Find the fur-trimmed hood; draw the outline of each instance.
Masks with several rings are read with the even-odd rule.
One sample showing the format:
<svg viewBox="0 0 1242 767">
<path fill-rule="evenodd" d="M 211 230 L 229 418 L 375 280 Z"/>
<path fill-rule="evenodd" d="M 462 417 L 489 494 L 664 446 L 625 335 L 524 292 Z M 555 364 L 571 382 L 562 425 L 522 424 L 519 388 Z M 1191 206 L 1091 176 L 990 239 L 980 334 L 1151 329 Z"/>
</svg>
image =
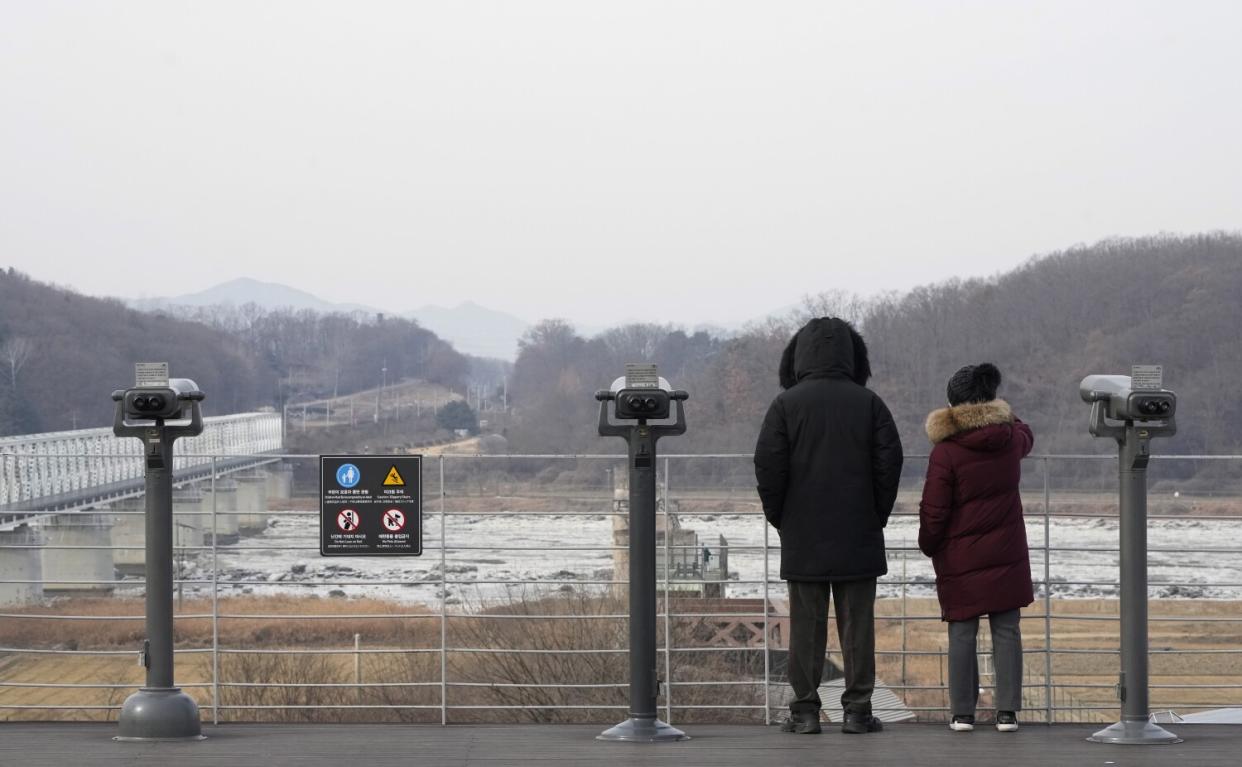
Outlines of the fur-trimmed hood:
<svg viewBox="0 0 1242 767">
<path fill-rule="evenodd" d="M 863 338 L 851 324 L 843 319 L 825 317 L 810 320 L 797 332 L 784 349 L 780 363 L 779 374 L 780 384 L 783 389 L 789 389 L 803 379 L 840 376 L 851 380 L 864 387 L 871 376 L 868 350 Z"/>
<path fill-rule="evenodd" d="M 987 426 L 1010 424 L 1015 420 L 1009 403 L 999 399 L 978 403 L 968 403 L 936 410 L 929 414 L 925 426 L 928 437 L 933 444 L 937 444 L 958 434 Z"/>
</svg>

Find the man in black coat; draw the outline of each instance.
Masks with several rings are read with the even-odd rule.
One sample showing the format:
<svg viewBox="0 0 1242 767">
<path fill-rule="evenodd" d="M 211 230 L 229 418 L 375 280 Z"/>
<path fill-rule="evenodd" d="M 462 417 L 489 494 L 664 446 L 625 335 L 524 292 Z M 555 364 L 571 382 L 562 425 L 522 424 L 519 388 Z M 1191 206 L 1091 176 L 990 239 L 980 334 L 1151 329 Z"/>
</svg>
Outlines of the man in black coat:
<svg viewBox="0 0 1242 767">
<path fill-rule="evenodd" d="M 783 353 L 780 369 L 782 392 L 770 405 L 759 434 L 754 457 L 759 494 L 766 518 L 778 531 L 781 541 L 781 577 L 788 582 L 790 598 L 789 677 L 794 693 L 790 718 L 781 726 L 786 732 L 820 733 L 818 688 L 822 678 L 827 636 L 827 612 L 830 599 L 835 605 L 836 624 L 844 661 L 845 689 L 841 699 L 845 714 L 842 730 L 847 733 L 875 732 L 883 728 L 870 709 L 875 675 L 874 605 L 877 578 L 887 572 L 883 531 L 895 502 L 903 459 L 899 435 L 890 412 L 880 397 L 864 387 L 871 372 L 864 340 L 850 324 L 838 318 L 813 319 L 798 331 Z"/>
</svg>

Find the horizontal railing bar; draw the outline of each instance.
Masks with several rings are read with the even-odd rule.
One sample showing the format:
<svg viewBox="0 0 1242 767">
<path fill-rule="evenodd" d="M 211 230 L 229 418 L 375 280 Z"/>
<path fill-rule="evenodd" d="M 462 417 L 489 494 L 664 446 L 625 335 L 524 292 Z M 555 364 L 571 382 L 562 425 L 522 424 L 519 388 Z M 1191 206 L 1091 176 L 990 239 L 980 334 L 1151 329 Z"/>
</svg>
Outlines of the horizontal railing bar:
<svg viewBox="0 0 1242 767">
<path fill-rule="evenodd" d="M 394 704 L 345 704 L 285 705 L 255 705 L 221 704 L 217 707 L 219 711 L 232 710 L 336 710 L 340 709 L 359 710 L 439 710 L 443 707 L 437 704 L 429 705 Z M 213 709 L 209 703 L 205 708 Z"/>
<path fill-rule="evenodd" d="M 629 513 L 603 510 L 585 512 L 565 511 L 545 512 L 523 511 L 463 511 L 450 509 L 443 515 L 447 518 L 494 517 L 625 517 Z M 67 510 L 33 509 L 29 510 L 6 510 L 3 515 L 15 517 L 66 515 L 145 516 L 145 510 L 117 510 L 107 509 Z M 318 510 L 269 510 L 263 511 L 219 510 L 215 516 L 222 517 L 261 515 L 270 518 L 291 517 L 318 517 L 322 513 Z M 1242 521 L 1242 516 L 1210 514 L 1149 514 L 1147 519 L 1165 521 L 1228 522 Z M 677 511 L 676 516 L 685 518 L 714 517 L 763 517 L 762 511 L 725 511 Z M 1080 512 L 1055 510 L 1046 516 L 1052 519 L 1074 519 L 1119 520 L 1118 513 Z M 209 517 L 211 512 L 193 511 L 176 511 L 173 516 Z M 918 518 L 916 512 L 894 512 L 890 518 Z M 440 511 L 428 509 L 423 512 L 424 519 L 432 519 L 440 516 Z M 1044 514 L 1028 514 L 1025 519 L 1032 524 L 1044 518 Z M 678 500 L 689 500 L 672 492 L 671 497 Z M 1235 496 L 1219 496 L 1229 498 Z"/>
<path fill-rule="evenodd" d="M 629 546 L 605 546 L 599 545 L 585 546 L 452 546 L 443 548 L 435 545 L 423 545 L 423 551 L 467 552 L 472 551 L 496 552 L 511 551 L 585 551 L 589 552 L 610 551 L 628 551 Z M 0 544 L 0 550 L 64 550 L 103 551 L 133 551 L 144 550 L 145 545 L 107 545 Z M 204 552 L 219 551 L 229 553 L 243 551 L 300 551 L 312 553 L 312 549 L 302 546 L 174 546 L 174 552 Z M 1147 552 L 1154 554 L 1166 553 L 1193 554 L 1242 554 L 1242 548 L 1232 548 L 1150 547 Z M 1119 553 L 1120 549 L 1116 547 L 1065 547 L 1053 546 L 1046 550 L 1051 552 L 1088 553 Z M 764 551 L 765 547 L 757 545 L 730 545 L 723 548 L 729 552 L 746 551 Z M 671 545 L 663 548 L 674 551 L 701 551 L 703 544 L 693 545 Z M 890 546 L 886 550 L 891 553 L 915 553 L 920 551 L 915 547 Z M 1044 547 L 1031 545 L 1028 550 L 1036 553 L 1045 551 Z M 1115 563 L 1100 563 L 1086 566 L 1115 567 Z M 766 550 L 773 554 L 779 553 L 779 548 L 767 546 Z M 1179 565 L 1179 567 L 1196 566 L 1209 569 L 1212 565 Z"/>
<path fill-rule="evenodd" d="M 535 688 L 541 689 L 545 688 L 552 689 L 606 689 L 629 688 L 629 683 L 568 684 L 514 683 L 464 682 L 447 682 L 446 685 L 450 687 L 477 688 L 512 688 L 516 689 Z"/>
<path fill-rule="evenodd" d="M 500 461 L 507 460 L 552 459 L 568 461 L 580 459 L 626 461 L 626 455 L 615 453 L 514 453 L 494 454 L 472 453 L 445 453 L 425 458 L 452 461 Z M 286 453 L 221 453 L 217 452 L 205 453 L 188 452 L 177 455 L 184 459 L 266 459 L 270 462 L 317 462 L 322 457 L 318 454 Z M 0 456 L 21 458 L 28 460 L 53 460 L 67 458 L 102 458 L 141 461 L 143 456 L 130 453 L 72 453 L 34 454 L 0 450 Z M 1033 453 L 1026 457 L 1031 462 L 1047 459 L 1051 461 L 1062 460 L 1116 460 L 1116 454 L 1103 453 L 1081 454 Z M 747 461 L 754 459 L 751 453 L 674 453 L 660 456 L 670 460 L 731 459 Z M 1242 454 L 1152 454 L 1152 460 L 1242 460 Z M 68 439 L 83 438 L 87 436 L 75 437 L 73 432 L 63 432 L 55 436 L 21 441 L 28 443 L 49 443 Z M 913 453 L 905 455 L 907 459 L 926 460 L 930 454 Z M 237 422 L 244 422 L 251 418 L 242 418 Z"/>
<path fill-rule="evenodd" d="M 0 705 L 0 710 L 43 710 L 66 711 L 87 711 L 98 710 L 105 711 L 120 710 L 123 705 L 82 705 L 74 706 L 52 705 L 30 704 L 26 705 L 14 704 L 8 704 L 4 705 Z"/>
<path fill-rule="evenodd" d="M 441 653 L 441 648 L 315 649 L 292 648 L 272 649 L 222 648 L 218 651 L 223 654 L 300 655 L 351 655 L 418 654 Z M 444 652 L 453 653 L 484 654 L 499 653 L 552 655 L 599 654 L 628 654 L 627 648 L 574 649 L 498 648 L 446 647 Z M 0 648 L 0 653 L 63 655 L 125 655 L 136 654 L 138 650 L 72 650 L 17 648 Z M 707 646 L 675 647 L 668 650 L 675 653 L 762 651 L 761 644 L 742 646 Z M 1242 655 L 1241 649 L 1151 649 L 1151 655 Z M 874 654 L 885 656 L 914 656 L 929 657 L 947 655 L 944 650 L 893 650 L 877 649 Z M 1081 655 L 1117 655 L 1119 650 L 1053 648 L 1050 652 L 1054 654 Z M 204 654 L 212 652 L 211 648 L 176 649 L 175 654 Z M 1048 651 L 1043 648 L 1029 647 L 1023 650 L 1023 655 L 1041 655 Z M 665 652 L 665 648 L 657 648 L 658 653 Z"/>
<path fill-rule="evenodd" d="M 573 585 L 627 585 L 627 580 L 534 579 L 504 580 L 481 579 L 477 580 L 431 580 L 238 580 L 218 581 L 221 586 L 371 586 L 379 585 L 398 586 L 434 586 L 442 584 L 456 586 L 485 585 L 539 585 L 550 586 Z M 142 586 L 143 580 L 87 580 L 50 578 L 46 579 L 0 579 L 0 584 L 37 584 L 50 583 L 84 585 Z M 1195 588 L 1242 588 L 1242 583 L 1162 582 L 1148 582 L 1149 589 L 1164 587 Z M 672 583 L 726 583 L 732 585 L 762 585 L 765 581 L 748 579 L 731 579 L 727 581 L 717 581 L 697 579 L 672 579 Z M 1114 581 L 1053 581 L 1052 587 L 1078 585 L 1118 588 L 1119 584 Z M 192 585 L 209 585 L 216 582 L 209 579 L 174 579 L 173 584 Z M 932 581 L 905 581 L 906 585 L 934 586 Z M 901 585 L 902 582 L 881 580 L 882 585 Z M 769 585 L 780 585 L 782 580 L 769 580 Z M 1044 586 L 1044 581 L 1033 580 L 1033 585 Z M 1078 597 L 1084 599 L 1100 598 L 1099 596 Z"/>
<path fill-rule="evenodd" d="M 597 705 L 584 704 L 578 705 L 556 704 L 530 704 L 528 705 L 448 705 L 443 708 L 451 710 L 627 710 L 629 706 L 620 704 L 614 705 L 601 704 Z"/>
<path fill-rule="evenodd" d="M 1149 649 L 1149 655 L 1233 655 L 1242 653 L 1242 648 L 1237 649 Z M 1050 650 L 1039 649 L 1037 653 L 1049 652 L 1055 655 L 1061 654 L 1070 655 L 1103 655 L 1116 656 L 1120 655 L 1120 649 L 1082 649 L 1054 648 Z"/>
<path fill-rule="evenodd" d="M 370 649 L 245 649 L 220 647 L 217 651 L 221 654 L 246 655 L 382 655 L 405 654 L 437 654 L 441 653 L 441 648 Z"/>
<path fill-rule="evenodd" d="M 371 683 L 366 682 L 348 683 L 283 683 L 261 682 L 232 682 L 220 681 L 219 687 L 246 688 L 361 688 L 370 687 L 393 688 L 416 687 L 438 687 L 442 684 L 438 681 L 432 682 L 386 683 L 375 682 Z"/>
<path fill-rule="evenodd" d="M 18 648 L 10 648 L 0 647 L 0 653 L 25 654 L 72 655 L 137 655 L 140 650 L 70 650 L 48 649 Z M 212 652 L 212 648 L 189 648 L 185 649 L 174 649 L 174 654 L 208 654 Z"/>
<path fill-rule="evenodd" d="M 437 619 L 441 617 L 433 613 L 393 613 L 371 614 L 323 614 L 305 615 L 226 613 L 220 613 L 215 617 L 225 619 L 303 620 L 320 620 L 343 619 L 360 620 L 383 619 L 405 620 L 414 619 Z"/>
<path fill-rule="evenodd" d="M 532 619 L 547 620 L 627 620 L 631 617 L 627 614 L 556 615 L 492 614 L 447 613 L 445 617 L 451 620 L 527 620 Z M 655 617 L 664 617 L 662 613 L 658 613 Z"/>
<path fill-rule="evenodd" d="M 0 687 L 21 688 L 48 688 L 57 689 L 61 688 L 76 689 L 138 689 L 144 685 L 140 683 L 125 684 L 81 683 L 42 683 L 20 682 L 8 682 L 0 681 Z M 177 687 L 200 688 L 208 688 L 212 686 L 210 682 L 196 683 L 188 683 L 177 681 Z"/>
<path fill-rule="evenodd" d="M 26 613 L 0 613 L 0 618 L 27 619 L 68 620 L 84 620 L 88 621 L 95 620 L 103 621 L 116 620 L 145 620 L 145 615 L 117 616 L 93 616 Z M 175 615 L 174 620 L 186 620 L 209 619 L 213 616 L 206 614 Z"/>
<path fill-rule="evenodd" d="M 508 648 L 462 648 L 450 647 L 444 649 L 445 653 L 490 654 L 519 654 L 552 655 L 560 654 L 569 655 L 615 654 L 628 654 L 630 649 L 565 649 L 551 650 Z M 665 652 L 663 648 L 656 648 L 657 653 Z M 434 652 L 441 652 L 437 648 Z"/>
</svg>

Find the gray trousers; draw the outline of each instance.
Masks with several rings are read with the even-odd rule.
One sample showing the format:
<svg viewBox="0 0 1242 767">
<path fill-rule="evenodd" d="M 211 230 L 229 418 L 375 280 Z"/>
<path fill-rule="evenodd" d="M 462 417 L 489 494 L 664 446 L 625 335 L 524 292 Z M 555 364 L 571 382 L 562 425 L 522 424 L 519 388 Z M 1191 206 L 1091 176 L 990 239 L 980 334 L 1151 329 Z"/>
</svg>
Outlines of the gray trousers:
<svg viewBox="0 0 1242 767">
<path fill-rule="evenodd" d="M 999 711 L 1021 711 L 1022 693 L 1023 657 L 1020 628 L 1020 610 L 1014 610 L 989 614 L 988 620 L 991 631 L 995 682 L 995 708 Z M 969 620 L 948 622 L 949 648 L 948 657 L 951 716 L 974 716 L 978 700 L 979 678 L 976 643 L 979 626 L 979 618 Z"/>
<path fill-rule="evenodd" d="M 847 713 L 870 714 L 875 678 L 875 647 L 874 612 L 876 580 L 872 579 L 837 582 L 788 582 L 790 601 L 790 630 L 788 660 L 788 676 L 795 696 L 789 707 L 792 713 L 818 712 L 822 706 L 818 688 L 822 680 L 827 642 L 827 623 L 830 598 L 835 607 L 836 626 L 843 657 L 845 690 L 840 703 Z"/>
</svg>

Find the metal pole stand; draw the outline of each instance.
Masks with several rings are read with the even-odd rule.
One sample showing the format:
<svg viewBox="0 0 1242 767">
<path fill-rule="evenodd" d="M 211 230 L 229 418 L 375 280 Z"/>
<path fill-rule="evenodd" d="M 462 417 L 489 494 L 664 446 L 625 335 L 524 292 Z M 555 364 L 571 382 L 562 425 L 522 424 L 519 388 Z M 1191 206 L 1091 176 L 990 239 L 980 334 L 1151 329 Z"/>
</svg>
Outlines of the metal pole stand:
<svg viewBox="0 0 1242 767">
<path fill-rule="evenodd" d="M 1169 744 L 1182 742 L 1181 738 L 1151 722 L 1149 717 L 1147 523 L 1147 468 L 1150 456 L 1150 439 L 1156 436 L 1170 436 L 1177 430 L 1172 420 L 1160 425 L 1136 424 L 1126 420 L 1122 426 L 1105 422 L 1105 403 L 1094 402 L 1090 431 L 1094 436 L 1115 438 L 1119 447 L 1120 512 L 1121 664 L 1122 668 L 1117 689 L 1122 706 L 1122 720 L 1086 738 L 1091 742 L 1114 744 Z"/>
<path fill-rule="evenodd" d="M 122 403 L 118 400 L 114 425 L 115 435 L 137 437 L 143 441 L 146 464 L 146 561 L 146 624 L 147 638 L 142 651 L 142 663 L 147 669 L 145 686 L 125 700 L 119 718 L 119 741 L 174 741 L 203 739 L 198 706 L 192 698 L 174 685 L 173 658 L 173 541 L 172 474 L 173 443 L 177 438 L 201 434 L 203 425 L 199 401 L 190 402 L 191 418 L 186 425 L 166 425 L 163 419 L 156 419 L 153 425 L 130 425 L 126 423 Z"/>
<path fill-rule="evenodd" d="M 685 392 L 673 392 L 677 422 L 673 425 L 648 426 L 643 419 L 635 425 L 613 425 L 608 418 L 608 403 L 612 398 L 610 392 L 600 392 L 599 435 L 624 437 L 628 444 L 630 480 L 629 520 L 630 684 L 630 715 L 628 719 L 598 735 L 596 740 L 652 743 L 689 740 L 689 736 L 657 718 L 657 699 L 659 688 L 656 651 L 656 444 L 661 436 L 684 434 L 686 427 L 683 403 Z"/>
</svg>

